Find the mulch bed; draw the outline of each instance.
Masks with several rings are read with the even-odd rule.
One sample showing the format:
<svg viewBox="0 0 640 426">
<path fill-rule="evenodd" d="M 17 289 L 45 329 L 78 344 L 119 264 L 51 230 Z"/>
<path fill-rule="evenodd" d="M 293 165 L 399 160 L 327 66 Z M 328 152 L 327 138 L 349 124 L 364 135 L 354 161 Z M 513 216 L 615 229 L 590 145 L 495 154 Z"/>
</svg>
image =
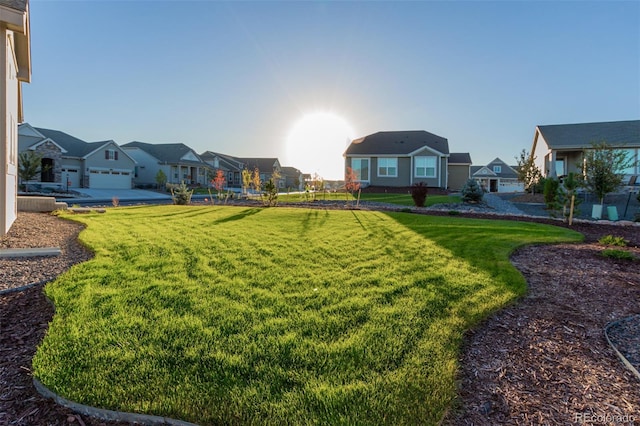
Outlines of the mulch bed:
<svg viewBox="0 0 640 426">
<path fill-rule="evenodd" d="M 525 247 L 513 254 L 512 261 L 525 276 L 530 287 L 529 293 L 520 301 L 500 311 L 467 333 L 460 358 L 459 399 L 444 420 L 443 424 L 476 425 L 515 424 L 570 424 L 592 419 L 607 423 L 631 424 L 640 421 L 640 381 L 623 365 L 606 341 L 603 330 L 609 322 L 640 314 L 640 270 L 638 262 L 614 260 L 601 256 L 602 246 L 596 243 L 604 235 L 622 236 L 630 242 L 627 249 L 640 257 L 640 228 L 578 223 L 572 228 L 585 234 L 585 243 Z M 23 291 L 0 295 L 0 425 L 123 425 L 127 423 L 105 422 L 79 415 L 40 396 L 32 385 L 31 360 L 53 314 L 53 308 L 44 296 L 40 285 Z M 48 215 L 20 215 L 9 236 L 0 243 L 1 247 L 17 247 L 21 239 L 33 238 L 19 233 L 31 228 L 29 219 L 47 222 L 44 226 L 58 239 L 52 243 L 40 234 L 36 246 L 61 245 L 64 253 L 58 260 L 67 267 L 91 256 L 75 239 L 81 227 Z M 619 349 L 629 351 L 630 361 L 637 357 L 639 321 L 626 321 L 613 332 Z M 37 281 L 43 278 L 39 259 L 20 260 L 21 275 L 32 269 Z M 527 220 L 564 225 L 558 222 L 532 218 Z M 0 269 L 12 268 L 9 264 L 0 264 Z M 1 271 L 9 281 L 10 272 Z"/>
</svg>

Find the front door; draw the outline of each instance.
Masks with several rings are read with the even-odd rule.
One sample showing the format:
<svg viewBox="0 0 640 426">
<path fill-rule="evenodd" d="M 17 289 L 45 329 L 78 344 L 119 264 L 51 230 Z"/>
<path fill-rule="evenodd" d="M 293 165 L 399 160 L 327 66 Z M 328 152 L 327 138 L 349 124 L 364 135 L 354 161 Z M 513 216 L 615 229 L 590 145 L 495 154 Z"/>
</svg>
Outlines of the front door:
<svg viewBox="0 0 640 426">
<path fill-rule="evenodd" d="M 41 162 L 41 182 L 54 182 L 54 160 L 50 158 L 43 158 Z"/>
</svg>

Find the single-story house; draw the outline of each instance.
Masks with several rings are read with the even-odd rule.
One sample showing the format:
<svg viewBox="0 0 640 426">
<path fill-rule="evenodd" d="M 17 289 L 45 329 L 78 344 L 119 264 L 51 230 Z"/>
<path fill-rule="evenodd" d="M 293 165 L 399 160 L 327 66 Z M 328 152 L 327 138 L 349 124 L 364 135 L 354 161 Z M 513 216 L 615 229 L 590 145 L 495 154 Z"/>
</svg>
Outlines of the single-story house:
<svg viewBox="0 0 640 426">
<path fill-rule="evenodd" d="M 449 169 L 450 150 L 447 139 L 425 131 L 388 131 L 378 132 L 352 141 L 344 154 L 345 160 L 345 168 L 351 168 L 360 182 L 365 186 L 407 187 L 422 181 L 426 186 L 444 189 L 448 189 L 450 180 L 458 186 L 460 181 L 469 177 L 470 157 L 467 159 L 468 154 L 456 154 L 454 159 L 461 162 L 455 164 L 455 168 Z"/>
<path fill-rule="evenodd" d="M 0 116 L 0 186 L 4 195 L 0 198 L 0 237 L 7 233 L 17 217 L 18 159 L 18 123 L 23 122 L 22 93 L 22 83 L 29 83 L 31 79 L 31 52 L 29 8 L 28 0 L 0 0 L 0 32 L 4 41 L 0 47 L 0 55 L 3 59 L 3 64 L 0 68 L 0 79 L 3 88 L 1 98 L 2 105 Z"/>
<path fill-rule="evenodd" d="M 565 176 L 570 172 L 583 173 L 583 152 L 594 144 L 605 142 L 610 146 L 627 152 L 629 157 L 635 164 L 625 171 L 627 178 L 640 175 L 640 126 L 640 120 L 631 120 L 629 121 L 601 122 L 574 124 L 546 125 L 538 125 L 535 130 L 531 152 L 535 157 L 535 161 L 544 176 L 553 177 L 560 177 Z"/>
<path fill-rule="evenodd" d="M 518 175 L 514 166 L 509 166 L 499 158 L 497 158 L 485 166 L 472 166 L 471 169 L 472 176 L 485 191 L 492 192 L 524 192 L 524 184 L 518 180 Z"/>
<path fill-rule="evenodd" d="M 284 180 L 284 187 L 290 189 L 294 191 L 299 191 L 304 190 L 304 175 L 298 168 L 287 166 L 281 167 L 281 175 Z"/>
<path fill-rule="evenodd" d="M 215 171 L 209 164 L 205 163 L 195 151 L 183 143 L 155 144 L 134 141 L 120 146 L 123 150 L 137 162 L 134 179 L 135 187 L 155 187 L 157 183 L 156 177 L 161 169 L 166 177 L 166 183 L 177 184 L 184 183 L 188 185 L 196 185 L 207 186 L 214 175 Z"/>
<path fill-rule="evenodd" d="M 89 143 L 61 131 L 34 127 L 28 123 L 24 123 L 19 126 L 18 132 L 19 140 L 19 152 L 34 151 L 42 155 L 42 170 L 36 182 L 44 187 L 49 186 L 65 190 L 71 188 L 132 189 L 132 180 L 136 162 L 112 140 Z"/>
<path fill-rule="evenodd" d="M 282 168 L 277 158 L 247 158 L 237 157 L 210 151 L 205 151 L 200 157 L 215 170 L 220 169 L 227 173 L 227 186 L 233 188 L 242 188 L 242 171 L 247 170 L 253 173 L 258 168 L 261 181 L 265 182 L 271 179 L 274 172 L 281 174 L 277 184 L 278 188 L 285 188 L 285 178 L 282 174 Z"/>
</svg>

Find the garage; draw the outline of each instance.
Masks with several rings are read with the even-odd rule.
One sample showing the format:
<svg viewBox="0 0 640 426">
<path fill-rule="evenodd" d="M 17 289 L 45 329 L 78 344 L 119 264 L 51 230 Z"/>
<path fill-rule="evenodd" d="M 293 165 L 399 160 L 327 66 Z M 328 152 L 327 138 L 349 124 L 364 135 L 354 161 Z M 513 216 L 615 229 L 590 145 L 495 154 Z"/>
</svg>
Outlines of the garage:
<svg viewBox="0 0 640 426">
<path fill-rule="evenodd" d="M 79 170 L 76 168 L 62 168 L 62 185 L 68 188 L 79 188 L 81 183 Z"/>
<path fill-rule="evenodd" d="M 98 189 L 131 189 L 132 179 L 132 175 L 130 170 L 114 170 L 94 169 L 90 169 L 89 174 L 89 188 Z"/>
</svg>

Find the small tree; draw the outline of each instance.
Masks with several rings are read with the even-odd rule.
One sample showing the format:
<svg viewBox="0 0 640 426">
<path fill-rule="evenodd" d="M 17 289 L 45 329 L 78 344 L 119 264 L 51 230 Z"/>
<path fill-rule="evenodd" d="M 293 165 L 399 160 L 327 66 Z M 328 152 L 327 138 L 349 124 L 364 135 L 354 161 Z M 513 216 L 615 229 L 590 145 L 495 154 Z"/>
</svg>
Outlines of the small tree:
<svg viewBox="0 0 640 426">
<path fill-rule="evenodd" d="M 584 184 L 585 188 L 596 195 L 601 204 L 603 204 L 605 195 L 617 189 L 622 183 L 624 176 L 624 171 L 634 163 L 627 156 L 626 151 L 617 150 L 610 147 L 605 141 L 598 143 L 593 143 L 591 149 L 585 150 L 583 154 L 585 179 Z"/>
<path fill-rule="evenodd" d="M 223 189 L 226 182 L 226 178 L 223 170 L 218 169 L 216 172 L 215 176 L 211 181 L 212 186 L 216 189 L 218 199 L 220 200 Z"/>
<path fill-rule="evenodd" d="M 483 190 L 475 179 L 468 179 L 465 183 L 461 191 L 462 197 L 462 201 L 466 203 L 478 203 L 482 201 L 484 194 Z"/>
<path fill-rule="evenodd" d="M 529 193 L 531 192 L 535 193 L 536 185 L 542 176 L 542 174 L 535 162 L 536 157 L 532 154 L 527 153 L 527 151 L 523 149 L 518 157 L 515 157 L 517 164 L 517 170 L 518 180 L 524 184 L 525 191 Z"/>
<path fill-rule="evenodd" d="M 25 151 L 19 154 L 18 158 L 19 162 L 18 167 L 18 175 L 22 182 L 25 183 L 30 180 L 36 177 L 42 170 L 42 156 L 39 152 L 28 150 L 30 151 Z M 25 191 L 29 190 L 28 189 L 26 183 L 25 185 Z"/>
<path fill-rule="evenodd" d="M 570 225 L 573 217 L 579 213 L 578 205 L 582 202 L 577 196 L 577 191 L 582 183 L 578 176 L 574 172 L 570 172 L 563 180 L 562 185 L 561 184 L 557 190 L 556 201 L 556 207 L 562 210 L 564 217 L 569 217 Z"/>
<path fill-rule="evenodd" d="M 360 189 L 361 184 L 358 180 L 357 174 L 355 172 L 351 167 L 347 167 L 345 175 L 345 184 L 346 194 L 351 194 L 352 198 L 354 193 Z"/>
<path fill-rule="evenodd" d="M 543 192 L 544 198 L 545 203 L 548 209 L 553 209 L 557 200 L 560 183 L 558 179 L 549 177 L 545 179 Z"/>
<path fill-rule="evenodd" d="M 252 184 L 254 189 L 258 194 L 261 190 L 262 184 L 262 181 L 260 177 L 260 172 L 257 166 L 254 170 L 252 177 Z"/>
<path fill-rule="evenodd" d="M 159 169 L 155 176 L 155 180 L 158 186 L 158 189 L 163 189 L 167 181 L 167 177 L 163 170 Z"/>
<path fill-rule="evenodd" d="M 247 194 L 252 182 L 252 173 L 247 169 L 243 169 L 242 172 L 242 181 L 243 191 L 246 195 Z"/>
</svg>

